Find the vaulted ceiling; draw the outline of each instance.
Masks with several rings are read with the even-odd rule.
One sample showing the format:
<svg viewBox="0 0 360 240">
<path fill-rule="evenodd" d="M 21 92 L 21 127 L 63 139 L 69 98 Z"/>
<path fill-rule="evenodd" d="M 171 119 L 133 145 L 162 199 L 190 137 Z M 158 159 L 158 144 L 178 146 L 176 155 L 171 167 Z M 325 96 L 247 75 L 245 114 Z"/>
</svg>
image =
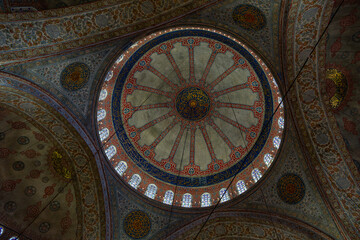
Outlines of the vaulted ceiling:
<svg viewBox="0 0 360 240">
<path fill-rule="evenodd" d="M 20 239 L 192 239 L 249 239 L 356 239 L 360 237 L 360 207 L 359 110 L 359 50 L 359 2 L 354 0 L 338 1 L 253 1 L 249 0 L 199 1 L 158 0 L 138 1 L 37 1 L 22 5 L 14 1 L 2 0 L 0 6 L 0 225 L 4 227 L 4 239 L 20 235 Z M 263 179 L 243 194 L 217 206 L 211 217 L 207 219 L 213 208 L 183 208 L 164 205 L 145 196 L 127 184 L 114 169 L 106 156 L 97 131 L 96 108 L 101 88 L 109 68 L 125 50 L 145 36 L 159 30 L 183 25 L 215 28 L 239 39 L 264 60 L 274 76 L 284 97 L 286 126 L 279 155 Z M 70 69 L 76 64 L 84 69 L 75 89 L 66 88 L 63 83 L 64 69 Z M 256 10 L 244 12 L 250 6 Z"/>
</svg>

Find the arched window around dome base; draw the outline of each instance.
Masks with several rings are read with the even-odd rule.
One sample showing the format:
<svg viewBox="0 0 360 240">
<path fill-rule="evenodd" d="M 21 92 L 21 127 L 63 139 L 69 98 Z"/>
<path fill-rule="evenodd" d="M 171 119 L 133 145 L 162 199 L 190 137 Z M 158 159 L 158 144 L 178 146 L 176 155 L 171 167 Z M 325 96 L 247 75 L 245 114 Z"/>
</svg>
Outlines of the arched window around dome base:
<svg viewBox="0 0 360 240">
<path fill-rule="evenodd" d="M 210 193 L 203 193 L 201 196 L 201 207 L 207 207 L 211 205 L 211 197 Z"/>
<path fill-rule="evenodd" d="M 120 161 L 116 167 L 115 168 L 115 169 L 118 173 L 121 177 L 122 176 L 126 170 L 127 169 L 127 165 L 126 162 L 122 161 Z"/>
<path fill-rule="evenodd" d="M 134 174 L 131 178 L 129 182 L 129 183 L 133 188 L 137 189 L 141 181 L 141 177 L 137 174 Z"/>
<path fill-rule="evenodd" d="M 259 169 L 255 168 L 252 172 L 252 176 L 255 182 L 257 182 L 262 176 L 261 171 L 260 173 Z"/>
<path fill-rule="evenodd" d="M 154 184 L 149 184 L 145 193 L 145 195 L 152 199 L 154 199 L 157 191 L 157 186 Z"/>
<path fill-rule="evenodd" d="M 185 207 L 190 208 L 192 205 L 192 195 L 188 193 L 187 193 L 183 195 L 182 202 L 182 207 Z"/>
<path fill-rule="evenodd" d="M 230 198 L 228 191 L 227 192 L 226 188 L 222 188 L 219 192 L 220 198 L 221 198 L 220 202 L 223 203 L 221 202 L 225 202 L 231 199 Z"/>
<path fill-rule="evenodd" d="M 170 205 L 171 205 L 173 201 L 174 195 L 173 191 L 169 190 L 167 191 L 166 191 L 164 196 L 163 203 Z"/>
<path fill-rule="evenodd" d="M 240 194 L 244 193 L 247 189 L 245 182 L 242 180 L 241 180 L 237 182 L 236 186 L 239 194 Z"/>
</svg>

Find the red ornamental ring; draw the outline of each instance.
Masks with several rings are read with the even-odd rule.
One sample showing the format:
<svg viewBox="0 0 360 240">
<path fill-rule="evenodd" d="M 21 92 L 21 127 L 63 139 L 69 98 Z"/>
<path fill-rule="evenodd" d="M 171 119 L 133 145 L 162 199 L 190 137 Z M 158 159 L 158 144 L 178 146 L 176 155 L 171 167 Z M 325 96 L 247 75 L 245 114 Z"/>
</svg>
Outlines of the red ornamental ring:
<svg viewBox="0 0 360 240">
<path fill-rule="evenodd" d="M 138 41 L 120 56 L 110 69 L 107 75 L 99 97 L 97 117 L 100 142 L 106 141 L 105 153 L 117 171 L 132 186 L 149 197 L 168 204 L 175 201 L 175 205 L 190 206 L 210 206 L 220 198 L 220 191 L 228 186 L 230 179 L 240 170 L 226 199 L 241 194 L 258 181 L 274 160 L 280 147 L 284 126 L 284 109 L 282 103 L 273 116 L 273 111 L 281 101 L 281 94 L 270 70 L 260 58 L 243 44 L 230 36 L 213 29 L 193 27 L 179 27 L 158 32 Z M 175 185 L 178 185 L 176 194 L 172 196 Z M 195 196 L 189 198 L 190 204 L 183 204 L 188 201 L 186 196 Z"/>
</svg>

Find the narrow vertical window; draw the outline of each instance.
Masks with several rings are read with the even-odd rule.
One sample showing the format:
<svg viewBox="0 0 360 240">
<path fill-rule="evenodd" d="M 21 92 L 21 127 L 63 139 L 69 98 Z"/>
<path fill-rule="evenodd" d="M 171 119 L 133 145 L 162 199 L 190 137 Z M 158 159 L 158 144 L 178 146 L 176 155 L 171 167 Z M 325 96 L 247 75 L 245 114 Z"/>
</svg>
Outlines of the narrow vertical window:
<svg viewBox="0 0 360 240">
<path fill-rule="evenodd" d="M 100 121 L 104 119 L 106 115 L 106 111 L 104 109 L 100 109 L 97 113 L 97 121 Z"/>
<path fill-rule="evenodd" d="M 104 101 L 102 100 L 106 99 L 107 95 L 107 90 L 106 89 L 102 89 L 100 93 L 99 100 L 100 101 Z"/>
<path fill-rule="evenodd" d="M 264 155 L 264 161 L 267 166 L 270 166 L 272 162 L 273 158 L 271 154 L 267 153 Z"/>
<path fill-rule="evenodd" d="M 164 196 L 163 203 L 170 205 L 171 205 L 173 201 L 174 194 L 171 190 L 167 190 L 169 191 L 166 191 Z"/>
<path fill-rule="evenodd" d="M 281 141 L 281 139 L 277 136 L 276 135 L 273 139 L 273 141 L 274 147 L 278 149 L 280 145 Z"/>
<path fill-rule="evenodd" d="M 157 186 L 154 184 L 149 184 L 145 193 L 145 195 L 149 197 L 150 198 L 154 199 L 157 191 Z"/>
<path fill-rule="evenodd" d="M 134 174 L 131 178 L 129 182 L 129 183 L 133 188 L 137 189 L 141 181 L 141 177 L 137 174 Z"/>
<path fill-rule="evenodd" d="M 284 118 L 283 117 L 279 117 L 278 122 L 279 127 L 283 129 L 284 127 Z"/>
<path fill-rule="evenodd" d="M 113 145 L 110 146 L 110 147 L 105 150 L 105 153 L 108 159 L 110 160 L 116 153 L 116 147 Z"/>
<path fill-rule="evenodd" d="M 221 198 L 220 202 L 225 202 L 229 200 L 230 200 L 230 198 L 229 194 L 226 190 L 226 188 L 222 188 L 219 193 L 220 195 L 220 200 Z"/>
<path fill-rule="evenodd" d="M 183 195 L 182 202 L 182 207 L 185 207 L 190 208 L 192 204 L 192 195 L 188 193 L 187 193 Z"/>
<path fill-rule="evenodd" d="M 278 103 L 281 105 L 278 107 L 283 108 L 283 104 L 282 99 L 280 96 L 278 99 Z"/>
<path fill-rule="evenodd" d="M 257 182 L 262 176 L 261 172 L 256 168 L 252 171 L 252 176 L 255 182 Z"/>
<path fill-rule="evenodd" d="M 241 194 L 247 190 L 245 183 L 243 180 L 241 180 L 237 182 L 236 186 L 239 194 Z"/>
<path fill-rule="evenodd" d="M 127 168 L 127 166 L 126 162 L 122 161 L 120 161 L 115 168 L 115 169 L 118 173 L 121 177 L 123 175 Z"/>
<path fill-rule="evenodd" d="M 210 193 L 203 193 L 201 196 L 201 207 L 207 207 L 211 205 L 211 197 Z"/>
<path fill-rule="evenodd" d="M 109 136 L 109 130 L 107 128 L 103 128 L 103 129 L 99 131 L 100 140 L 103 141 Z"/>
<path fill-rule="evenodd" d="M 109 81 L 113 76 L 113 71 L 109 71 L 106 76 L 105 79 L 105 81 Z"/>
<path fill-rule="evenodd" d="M 0 236 L 4 233 L 4 229 L 1 225 L 0 228 Z"/>
</svg>

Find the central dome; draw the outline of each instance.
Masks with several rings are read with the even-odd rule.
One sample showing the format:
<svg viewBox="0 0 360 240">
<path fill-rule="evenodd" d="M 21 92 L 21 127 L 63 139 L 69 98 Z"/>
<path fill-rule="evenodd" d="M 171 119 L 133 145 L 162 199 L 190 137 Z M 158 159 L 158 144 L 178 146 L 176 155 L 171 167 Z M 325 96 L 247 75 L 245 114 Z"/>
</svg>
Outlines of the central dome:
<svg viewBox="0 0 360 240">
<path fill-rule="evenodd" d="M 199 120 L 205 117 L 209 111 L 211 103 L 208 95 L 205 91 L 198 87 L 187 87 L 180 92 L 177 96 L 175 102 L 176 107 L 177 111 L 180 115 L 182 117 L 188 120 Z"/>
<path fill-rule="evenodd" d="M 108 72 L 99 98 L 98 109 L 99 136 L 101 141 L 106 141 L 105 153 L 116 170 L 126 182 L 147 196 L 167 204 L 173 204 L 185 207 L 193 206 L 211 206 L 223 195 L 226 200 L 243 192 L 260 179 L 275 157 L 280 145 L 284 125 L 283 108 L 274 113 L 277 103 L 281 101 L 281 96 L 273 76 L 262 60 L 239 41 L 217 30 L 194 27 L 181 27 L 156 32 L 136 42 L 119 57 Z M 232 181 L 234 186 L 230 188 L 228 194 L 220 194 Z"/>
</svg>

